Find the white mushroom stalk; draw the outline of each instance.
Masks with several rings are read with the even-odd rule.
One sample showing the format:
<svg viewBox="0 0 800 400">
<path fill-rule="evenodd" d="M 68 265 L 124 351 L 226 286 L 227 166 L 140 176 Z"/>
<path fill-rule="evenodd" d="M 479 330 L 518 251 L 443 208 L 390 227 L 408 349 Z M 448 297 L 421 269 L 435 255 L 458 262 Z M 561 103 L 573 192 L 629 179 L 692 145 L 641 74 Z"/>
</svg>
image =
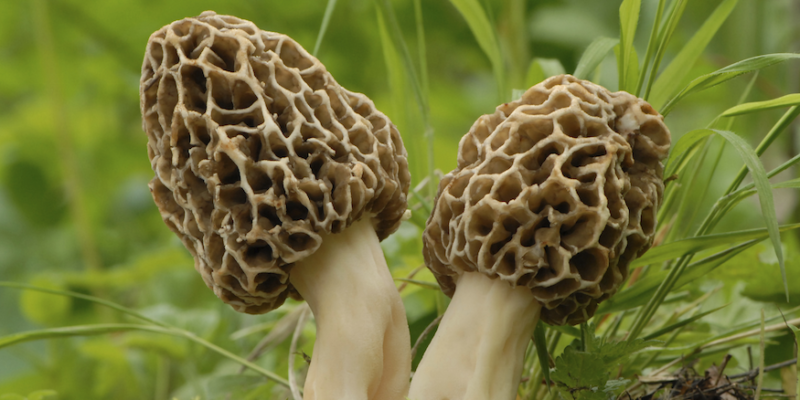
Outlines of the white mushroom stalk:
<svg viewBox="0 0 800 400">
<path fill-rule="evenodd" d="M 594 316 L 598 303 L 612 296 L 627 277 L 629 262 L 644 253 L 652 243 L 663 188 L 661 160 L 666 157 L 671 138 L 661 116 L 642 100 L 626 92 L 612 93 L 598 85 L 566 75 L 555 76 L 527 90 L 520 99 L 500 105 L 494 114 L 481 116 L 460 142 L 457 168 L 441 180 L 434 209 L 423 235 L 425 261 L 445 293 L 454 298 L 410 385 L 411 400 L 514 400 L 525 350 L 538 319 L 553 325 L 578 324 Z"/>
<path fill-rule="evenodd" d="M 410 337 L 404 308 L 399 294 L 387 267 L 377 236 L 370 223 L 363 219 L 338 234 L 328 235 L 323 238 L 323 243 L 315 253 L 297 264 L 291 276 L 291 282 L 309 304 L 317 322 L 317 335 L 312 358 L 304 387 L 304 400 L 350 399 L 355 400 L 403 400 L 408 390 L 410 365 Z"/>
<path fill-rule="evenodd" d="M 456 399 L 466 400 L 513 399 L 516 395 L 523 369 L 524 354 L 539 318 L 541 305 L 526 287 L 511 288 L 508 283 L 475 272 L 464 274 L 458 279 L 457 288 L 437 331 L 414 375 L 408 398 L 412 400 L 433 400 Z"/>
</svg>

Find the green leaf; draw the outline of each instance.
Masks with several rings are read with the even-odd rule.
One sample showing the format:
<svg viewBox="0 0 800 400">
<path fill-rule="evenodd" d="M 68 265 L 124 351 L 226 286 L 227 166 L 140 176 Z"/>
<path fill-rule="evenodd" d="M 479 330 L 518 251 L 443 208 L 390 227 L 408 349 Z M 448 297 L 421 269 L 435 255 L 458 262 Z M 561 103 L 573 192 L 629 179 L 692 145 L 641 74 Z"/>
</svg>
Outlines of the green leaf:
<svg viewBox="0 0 800 400">
<path fill-rule="evenodd" d="M 528 88 L 537 84 L 552 76 L 565 74 L 565 70 L 559 59 L 541 58 L 534 58 L 529 66 L 525 83 Z"/>
<path fill-rule="evenodd" d="M 549 391 L 551 383 L 550 372 L 549 355 L 545 336 L 546 332 L 544 322 L 539 321 L 534 331 L 533 338 L 540 367 L 542 371 Z"/>
<path fill-rule="evenodd" d="M 777 53 L 775 54 L 763 55 L 750 58 L 743 60 L 697 78 L 692 81 L 676 95 L 668 101 L 661 112 L 662 116 L 666 116 L 678 102 L 688 95 L 697 92 L 707 89 L 746 73 L 758 70 L 792 59 L 800 58 L 800 54 L 790 53 Z"/>
<path fill-rule="evenodd" d="M 317 56 L 320 47 L 326 32 L 332 15 L 336 5 L 337 0 L 329 0 L 325 10 L 319 33 L 313 50 L 312 55 Z"/>
<path fill-rule="evenodd" d="M 580 59 L 573 75 L 580 79 L 588 79 L 590 75 L 605 58 L 609 51 L 610 51 L 619 43 L 618 39 L 603 37 L 599 37 L 592 42 L 586 49 Z"/>
<path fill-rule="evenodd" d="M 745 114 L 787 106 L 795 106 L 800 105 L 800 93 L 786 95 L 775 99 L 765 101 L 745 103 L 728 109 L 721 114 L 722 117 L 728 117 Z"/>
<path fill-rule="evenodd" d="M 503 62 L 494 28 L 478 0 L 450 0 L 466 21 L 478 44 L 490 61 L 496 79 L 501 100 L 505 100 L 506 93 L 505 86 L 505 71 Z"/>
<path fill-rule="evenodd" d="M 638 63 L 633 46 L 641 5 L 641 0 L 624 0 L 621 5 L 619 10 L 620 24 L 620 47 L 618 67 L 619 75 L 619 86 L 620 90 L 631 92 L 635 90 L 634 86 L 638 80 Z"/>
<path fill-rule="evenodd" d="M 624 387 L 619 381 L 610 379 L 612 371 L 616 371 L 619 365 L 626 362 L 628 358 L 636 352 L 654 343 L 640 339 L 618 342 L 607 342 L 591 333 L 594 329 L 586 329 L 587 351 L 581 351 L 580 346 L 580 340 L 574 340 L 555 361 L 555 368 L 551 373 L 551 377 L 555 383 L 558 391 L 564 399 L 587 400 L 606 400 L 618 394 Z"/>
<path fill-rule="evenodd" d="M 749 170 L 754 182 L 759 198 L 762 214 L 777 256 L 783 278 L 787 301 L 789 298 L 782 247 L 781 246 L 779 229 L 774 204 L 771 186 L 764 167 L 752 147 L 743 139 L 729 131 L 715 130 L 715 132 L 727 140 L 737 151 Z"/>
<path fill-rule="evenodd" d="M 684 82 L 691 69 L 722 25 L 727 19 L 737 4 L 738 0 L 725 0 L 720 3 L 712 14 L 706 20 L 701 27 L 687 43 L 683 46 L 678 54 L 658 77 L 653 86 L 652 95 L 648 101 L 658 110 L 674 92 L 677 87 Z"/>
<path fill-rule="evenodd" d="M 695 237 L 680 240 L 649 249 L 642 257 L 633 261 L 630 267 L 634 268 L 650 264 L 659 263 L 723 245 L 737 245 L 750 240 L 762 240 L 770 236 L 767 228 L 754 229 Z M 791 224 L 778 227 L 781 232 L 800 228 L 800 224 Z M 788 183 L 783 183 L 786 185 L 792 185 Z"/>
</svg>

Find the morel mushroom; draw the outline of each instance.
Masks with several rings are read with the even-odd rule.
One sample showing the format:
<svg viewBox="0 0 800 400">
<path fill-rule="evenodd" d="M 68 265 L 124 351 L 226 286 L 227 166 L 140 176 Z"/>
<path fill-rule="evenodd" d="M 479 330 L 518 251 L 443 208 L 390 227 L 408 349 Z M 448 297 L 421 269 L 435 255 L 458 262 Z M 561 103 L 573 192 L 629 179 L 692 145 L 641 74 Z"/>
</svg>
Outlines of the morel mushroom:
<svg viewBox="0 0 800 400">
<path fill-rule="evenodd" d="M 305 399 L 402 399 L 407 390 L 410 365 L 410 341 L 404 309 L 378 243 L 398 228 L 407 206 L 406 198 L 410 180 L 405 150 L 397 129 L 366 96 L 341 88 L 321 63 L 288 36 L 259 30 L 252 22 L 204 11 L 200 16 L 176 21 L 151 35 L 142 70 L 140 91 L 144 130 L 148 136 L 148 152 L 155 175 L 149 186 L 164 220 L 194 256 L 196 269 L 218 297 L 238 311 L 252 314 L 265 313 L 281 305 L 287 297 L 306 298 L 316 318 L 318 333 L 305 386 Z"/>
<path fill-rule="evenodd" d="M 495 114 L 482 116 L 460 142 L 457 168 L 441 180 L 435 206 L 423 235 L 425 260 L 445 293 L 453 299 L 412 380 L 409 398 L 414 400 L 467 399 L 515 399 L 526 347 L 539 318 L 550 324 L 578 324 L 592 317 L 599 302 L 614 294 L 628 276 L 628 264 L 651 246 L 663 189 L 661 161 L 667 154 L 671 138 L 662 118 L 648 103 L 625 92 L 612 93 L 595 84 L 566 75 L 554 76 L 526 91 L 520 99 L 497 107 Z"/>
</svg>

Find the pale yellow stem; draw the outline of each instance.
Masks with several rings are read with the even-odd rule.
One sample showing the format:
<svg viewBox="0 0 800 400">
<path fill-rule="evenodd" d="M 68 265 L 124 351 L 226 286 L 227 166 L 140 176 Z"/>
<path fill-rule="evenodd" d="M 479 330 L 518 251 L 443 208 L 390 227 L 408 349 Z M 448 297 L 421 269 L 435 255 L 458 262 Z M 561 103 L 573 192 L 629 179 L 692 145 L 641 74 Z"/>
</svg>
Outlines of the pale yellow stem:
<svg viewBox="0 0 800 400">
<path fill-rule="evenodd" d="M 354 224 L 341 233 L 325 236 L 320 248 L 312 255 L 296 265 L 291 272 L 291 282 L 308 303 L 315 317 L 317 325 L 317 336 L 304 389 L 304 400 L 403 400 L 408 390 L 410 369 L 410 338 L 404 307 L 387 266 L 376 233 L 367 219 Z"/>
<path fill-rule="evenodd" d="M 489 278 L 479 272 L 463 273 L 458 281 L 456 291 L 437 331 L 414 375 L 409 392 L 409 400 L 515 400 L 521 376 L 525 352 L 540 314 L 541 306 L 528 289 L 523 287 L 512 288 L 507 282 Z"/>
</svg>

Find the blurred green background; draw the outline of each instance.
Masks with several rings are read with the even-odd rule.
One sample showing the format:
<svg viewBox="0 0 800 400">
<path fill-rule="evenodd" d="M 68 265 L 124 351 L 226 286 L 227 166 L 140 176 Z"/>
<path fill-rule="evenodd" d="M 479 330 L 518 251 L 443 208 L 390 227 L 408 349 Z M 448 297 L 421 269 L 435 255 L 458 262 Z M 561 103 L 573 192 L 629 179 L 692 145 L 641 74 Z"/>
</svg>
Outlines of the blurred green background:
<svg viewBox="0 0 800 400">
<path fill-rule="evenodd" d="M 149 34 L 172 21 L 210 10 L 251 20 L 262 29 L 288 34 L 309 50 L 314 48 L 327 2 L 320 0 L 194 1 L 0 0 L 0 280 L 71 290 L 109 299 L 189 330 L 237 354 L 246 355 L 296 302 L 265 316 L 239 315 L 216 299 L 192 268 L 192 260 L 177 238 L 162 223 L 146 184 L 152 177 L 139 112 L 138 87 L 142 56 Z M 482 0 L 498 34 L 508 78 L 504 88 L 498 88 L 488 61 L 463 18 L 448 0 L 423 0 L 422 5 L 429 78 L 430 123 L 434 136 L 434 167 L 446 173 L 454 167 L 458 141 L 477 117 L 512 97 L 512 89 L 526 89 L 525 75 L 533 57 L 558 59 L 570 73 L 587 45 L 598 36 L 618 37 L 618 0 Z M 135 332 L 35 342 L 0 350 L 0 394 L 55 390 L 61 399 L 154 399 L 271 398 L 284 398 L 285 393 L 252 374 L 237 375 L 239 366 L 177 338 Z M 421 118 L 409 87 L 391 76 L 384 56 L 374 0 L 339 0 L 317 56 L 343 87 L 366 94 L 398 125 L 408 148 L 414 186 L 427 174 L 429 161 Z M 741 0 L 690 74 L 690 78 L 757 54 L 800 51 L 800 0 Z M 127 320 L 121 316 L 84 301 L 0 287 L 0 336 L 31 329 Z M 726 285 L 716 303 L 742 299 L 724 318 L 753 314 L 762 302 L 782 301 L 781 278 L 766 246 L 761 246 L 688 289 L 696 297 L 723 281 Z M 735 104 L 748 80 L 748 75 L 686 99 L 667 119 L 675 140 L 688 130 L 705 127 L 718 113 Z M 383 245 L 395 276 L 403 277 L 422 263 L 419 227 L 408 223 Z M 764 100 L 799 91 L 798 62 L 789 62 L 761 71 L 749 101 Z M 702 214 L 726 187 L 742 163 L 734 151 L 725 150 L 715 177 L 703 183 L 710 193 L 695 193 L 689 202 Z M 436 292 L 414 285 L 403 293 L 414 339 L 436 315 Z M 667 52 L 668 61 L 685 43 L 720 2 L 691 1 Z M 784 110 L 739 118 L 733 128 L 754 146 Z M 718 227 L 719 232 L 763 226 L 755 198 L 737 207 Z M 412 0 L 391 1 L 413 58 L 418 61 L 417 31 Z M 784 235 L 792 302 L 800 301 L 800 260 L 794 236 Z M 762 158 L 768 170 L 799 152 L 795 127 Z M 789 190 L 776 190 L 776 204 L 780 223 L 798 221 L 797 195 Z M 284 343 L 258 360 L 258 364 L 287 376 L 288 343 Z M 643 54 L 657 2 L 644 0 L 636 43 L 639 54 Z M 595 76 L 612 91 L 617 87 L 614 55 L 609 55 Z M 308 325 L 300 349 L 310 355 L 314 325 Z M 675 220 L 675 226 L 688 230 L 697 220 Z M 777 180 L 796 177 L 791 169 Z M 416 279 L 433 281 L 424 271 Z"/>
</svg>

